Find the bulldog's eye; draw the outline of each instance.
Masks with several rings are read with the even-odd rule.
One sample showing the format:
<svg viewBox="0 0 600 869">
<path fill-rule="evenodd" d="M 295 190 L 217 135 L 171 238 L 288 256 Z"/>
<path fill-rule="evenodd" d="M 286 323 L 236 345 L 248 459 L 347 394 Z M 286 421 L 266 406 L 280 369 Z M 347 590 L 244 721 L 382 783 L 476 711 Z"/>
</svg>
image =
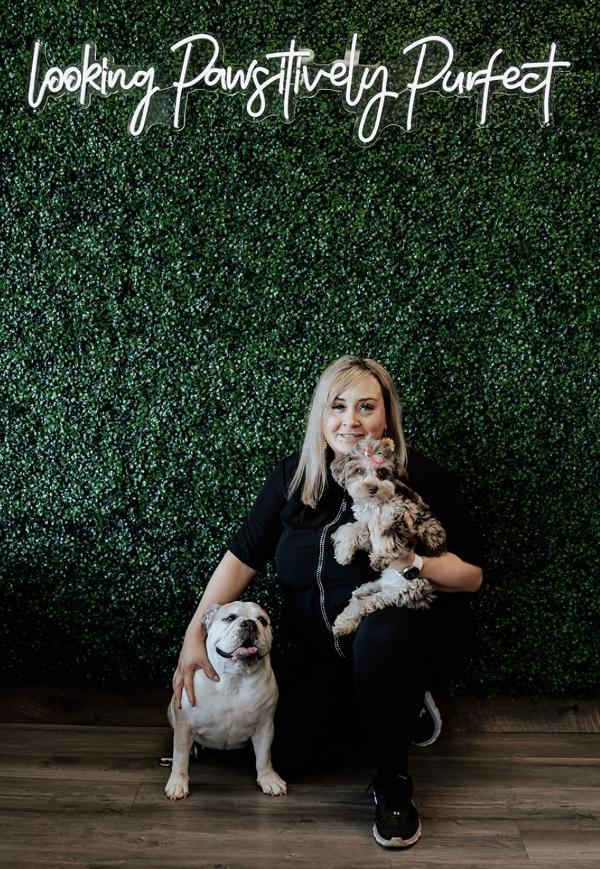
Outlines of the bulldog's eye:
<svg viewBox="0 0 600 869">
<path fill-rule="evenodd" d="M 231 622 L 233 621 L 238 617 L 234 614 L 232 614 L 227 617 L 223 618 L 222 621 L 227 622 Z"/>
<path fill-rule="evenodd" d="M 269 624 L 268 620 L 264 617 L 259 615 L 258 620 L 263 626 L 268 626 Z"/>
</svg>

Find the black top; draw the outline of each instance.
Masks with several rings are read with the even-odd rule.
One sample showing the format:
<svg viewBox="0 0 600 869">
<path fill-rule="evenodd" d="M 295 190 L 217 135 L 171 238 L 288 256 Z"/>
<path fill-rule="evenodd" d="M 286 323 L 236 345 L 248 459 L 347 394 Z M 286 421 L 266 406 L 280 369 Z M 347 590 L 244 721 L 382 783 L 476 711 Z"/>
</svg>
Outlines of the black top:
<svg viewBox="0 0 600 869">
<path fill-rule="evenodd" d="M 329 470 L 327 487 L 316 509 L 302 504 L 298 489 L 288 501 L 287 490 L 298 464 L 299 453 L 283 459 L 269 476 L 244 522 L 227 546 L 240 561 L 259 572 L 275 557 L 277 575 L 283 589 L 290 630 L 299 638 L 306 637 L 307 631 L 331 638 L 330 627 L 338 613 L 345 607 L 353 590 L 363 583 L 378 578 L 379 574 L 370 567 L 367 552 L 359 551 L 349 565 L 342 566 L 335 561 L 331 534 L 341 525 L 355 520 L 351 510 L 352 500 L 345 490 L 336 483 Z M 481 536 L 452 475 L 409 447 L 405 482 L 420 495 L 443 525 L 447 534 L 447 549 L 469 563 L 483 566 L 483 550 Z M 458 606 L 464 609 L 472 593 L 440 592 L 433 606 L 450 610 Z"/>
</svg>

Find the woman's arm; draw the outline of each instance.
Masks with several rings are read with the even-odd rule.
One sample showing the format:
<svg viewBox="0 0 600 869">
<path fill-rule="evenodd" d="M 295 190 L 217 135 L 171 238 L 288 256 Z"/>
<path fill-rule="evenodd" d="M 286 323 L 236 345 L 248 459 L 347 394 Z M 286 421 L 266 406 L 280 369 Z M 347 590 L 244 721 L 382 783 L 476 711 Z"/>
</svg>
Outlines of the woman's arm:
<svg viewBox="0 0 600 869">
<path fill-rule="evenodd" d="M 187 628 L 177 668 L 173 677 L 173 688 L 177 707 L 181 709 L 181 697 L 184 686 L 191 705 L 196 705 L 193 684 L 194 674 L 197 669 L 203 669 L 207 676 L 215 681 L 220 680 L 207 657 L 205 642 L 205 632 L 201 622 L 203 615 L 212 603 L 228 603 L 238 599 L 258 572 L 251 568 L 238 559 L 232 552 L 227 551 L 220 562 L 207 585 L 196 610 Z"/>
<path fill-rule="evenodd" d="M 423 556 L 423 565 L 421 569 L 421 575 L 428 580 L 435 589 L 446 592 L 477 592 L 481 586 L 483 576 L 481 567 L 466 562 L 453 553 L 447 552 L 439 556 L 434 557 L 428 556 Z M 396 559 L 389 565 L 400 572 L 405 568 L 411 566 L 414 560 L 414 556 L 412 552 L 404 559 Z"/>
<path fill-rule="evenodd" d="M 421 572 L 422 576 L 428 579 L 433 587 L 441 591 L 450 592 L 477 592 L 482 585 L 483 573 L 481 567 L 466 562 L 453 553 L 448 552 L 436 557 L 424 556 Z"/>
<path fill-rule="evenodd" d="M 446 592 L 477 592 L 482 585 L 483 575 L 481 567 L 465 562 L 454 553 L 446 552 L 439 556 L 423 556 L 423 564 L 421 570 L 421 575 L 428 580 L 435 589 Z M 414 560 L 414 555 L 411 551 L 405 559 L 396 559 L 389 565 L 400 572 L 405 568 L 411 566 Z M 404 514 L 403 519 L 408 528 L 412 528 L 414 521 L 412 516 L 407 510 Z"/>
</svg>

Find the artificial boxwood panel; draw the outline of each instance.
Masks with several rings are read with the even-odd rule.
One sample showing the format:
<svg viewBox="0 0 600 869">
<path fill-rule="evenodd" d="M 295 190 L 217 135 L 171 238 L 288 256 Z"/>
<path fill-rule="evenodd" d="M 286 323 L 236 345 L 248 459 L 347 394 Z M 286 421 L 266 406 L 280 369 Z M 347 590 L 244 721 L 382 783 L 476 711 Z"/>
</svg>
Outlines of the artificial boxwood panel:
<svg viewBox="0 0 600 869">
<path fill-rule="evenodd" d="M 482 657 L 463 674 L 455 689 L 473 693 L 592 695 L 597 689 L 599 599 L 594 571 L 598 536 L 598 420 L 593 188 L 597 180 L 597 73 L 590 55 L 596 20 L 592 2 L 442 3 L 271 2 L 95 4 L 60 2 L 10 3 L 0 24 L 5 61 L 3 78 L 0 368 L 1 635 L 5 679 L 170 680 L 185 625 L 211 572 L 266 474 L 279 458 L 298 447 L 311 390 L 323 366 L 344 352 L 372 356 L 390 368 L 399 385 L 409 442 L 457 473 L 485 531 L 488 553 L 484 588 L 477 599 Z M 242 96 L 191 94 L 183 131 L 157 125 L 135 140 L 126 131 L 136 100 L 130 96 L 94 97 L 86 110 L 64 96 L 35 114 L 25 104 L 33 38 L 45 40 L 52 63 L 75 63 L 87 38 L 124 65 L 168 64 L 172 42 L 203 30 L 218 35 L 232 65 L 286 46 L 293 35 L 323 63 L 344 55 L 351 32 L 361 33 L 361 61 L 392 63 L 406 44 L 435 32 L 454 43 L 457 68 L 480 69 L 500 46 L 508 63 L 545 58 L 552 39 L 574 67 L 554 78 L 554 125 L 541 128 L 535 99 L 493 96 L 488 127 L 476 126 L 476 100 L 427 95 L 419 102 L 412 133 L 389 127 L 370 149 L 357 146 L 351 116 L 332 92 L 299 101 L 292 125 L 272 117 L 255 124 L 244 118 Z M 273 572 L 256 581 L 250 595 L 280 611 Z"/>
</svg>

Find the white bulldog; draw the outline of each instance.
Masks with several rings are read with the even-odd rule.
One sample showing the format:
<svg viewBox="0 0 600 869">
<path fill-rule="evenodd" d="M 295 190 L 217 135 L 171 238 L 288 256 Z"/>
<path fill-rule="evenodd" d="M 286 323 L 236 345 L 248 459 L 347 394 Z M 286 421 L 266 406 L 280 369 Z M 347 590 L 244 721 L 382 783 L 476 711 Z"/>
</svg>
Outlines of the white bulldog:
<svg viewBox="0 0 600 869">
<path fill-rule="evenodd" d="M 282 795 L 287 791 L 286 784 L 273 769 L 271 762 L 271 747 L 274 731 L 273 720 L 278 697 L 278 691 L 269 656 L 272 640 L 270 620 L 266 612 L 256 604 L 236 601 L 225 605 L 214 604 L 209 607 L 201 620 L 207 632 L 206 646 L 209 659 L 221 681 L 213 682 L 200 668 L 194 675 L 195 706 L 191 706 L 186 690 L 182 692 L 181 709 L 176 708 L 174 695 L 167 710 L 167 717 L 174 731 L 172 772 L 165 788 L 166 795 L 174 801 L 189 795 L 189 755 L 193 740 L 208 748 L 225 749 L 242 748 L 251 738 L 256 758 L 257 781 L 265 794 Z"/>
</svg>

